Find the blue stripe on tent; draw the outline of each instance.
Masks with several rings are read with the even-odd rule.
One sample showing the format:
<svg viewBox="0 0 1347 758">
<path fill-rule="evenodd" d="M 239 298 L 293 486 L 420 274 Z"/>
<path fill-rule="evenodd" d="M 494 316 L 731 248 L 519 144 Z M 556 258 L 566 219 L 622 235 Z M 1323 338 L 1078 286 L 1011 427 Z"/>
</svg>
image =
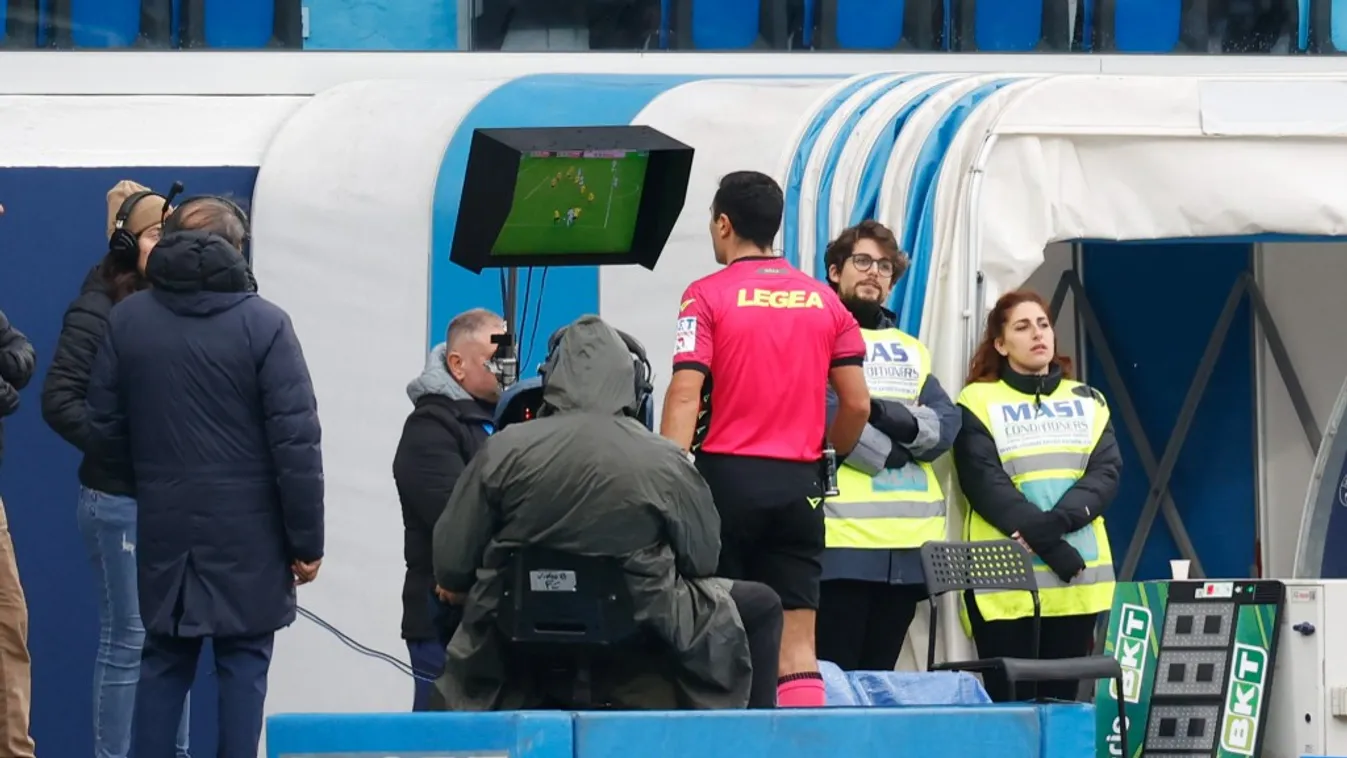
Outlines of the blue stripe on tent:
<svg viewBox="0 0 1347 758">
<path fill-rule="evenodd" d="M 794 266 L 800 266 L 798 219 L 801 187 L 804 173 L 821 130 L 845 101 L 862 88 L 890 74 L 873 74 L 857 80 L 843 88 L 815 112 L 798 145 L 787 172 L 784 194 L 784 214 L 782 240 L 784 257 Z"/>
<path fill-rule="evenodd" d="M 907 200 L 907 209 L 902 239 L 904 249 L 910 252 L 912 262 L 902 294 L 902 302 L 899 312 L 899 327 L 910 334 L 919 334 L 921 325 L 922 310 L 932 255 L 935 206 L 939 174 L 948 148 L 969 116 L 990 96 L 1001 89 L 1023 78 L 1015 77 L 988 83 L 966 94 L 945 112 L 927 137 L 917 160 Z"/>
<path fill-rule="evenodd" d="M 826 262 L 822 254 L 831 240 L 830 215 L 831 196 L 835 171 L 842 153 L 862 117 L 883 97 L 898 87 L 912 80 L 914 75 L 898 77 L 879 87 L 864 99 L 845 121 L 828 149 L 823 165 L 817 202 L 815 206 L 815 276 L 821 280 L 826 280 L 827 273 Z"/>
<path fill-rule="evenodd" d="M 505 83 L 485 96 L 464 118 L 451 139 L 441 163 L 434 191 L 430 275 L 429 344 L 440 342 L 453 315 L 474 307 L 501 308 L 498 273 L 488 270 L 476 275 L 448 260 L 456 225 L 461 191 L 473 129 L 482 128 L 553 126 L 626 125 L 655 98 L 681 84 L 712 77 L 678 75 L 659 76 L 544 74 L 521 77 Z M 584 314 L 599 312 L 599 275 L 597 267 L 558 267 L 548 271 L 546 297 L 542 291 L 541 272 L 534 272 L 529 307 L 530 322 L 520 336 L 521 346 L 530 350 L 520 360 L 521 374 L 529 375 L 540 360 L 547 334 Z M 519 277 L 522 291 L 525 274 Z"/>
<path fill-rule="evenodd" d="M 872 146 L 864 164 L 858 188 L 858 194 L 849 223 L 855 225 L 866 219 L 874 219 L 877 215 L 877 206 L 885 173 L 896 141 L 911 114 L 933 95 L 948 86 L 952 81 L 937 82 L 909 101 L 893 115 Z"/>
</svg>

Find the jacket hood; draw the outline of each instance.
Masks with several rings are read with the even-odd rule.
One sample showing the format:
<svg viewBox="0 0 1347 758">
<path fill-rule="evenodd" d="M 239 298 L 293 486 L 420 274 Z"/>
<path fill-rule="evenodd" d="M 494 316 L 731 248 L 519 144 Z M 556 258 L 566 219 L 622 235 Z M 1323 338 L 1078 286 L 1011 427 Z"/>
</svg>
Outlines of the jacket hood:
<svg viewBox="0 0 1347 758">
<path fill-rule="evenodd" d="M 227 310 L 251 297 L 247 265 L 242 255 L 225 240 L 217 235 L 196 231 L 183 231 L 168 235 L 156 245 L 147 262 L 146 277 L 152 286 L 154 297 L 176 313 L 191 316 L 205 316 Z"/>
<path fill-rule="evenodd" d="M 587 314 L 566 328 L 554 352 L 545 365 L 544 402 L 557 413 L 581 412 L 616 415 L 634 405 L 636 399 L 633 357 L 617 331 L 597 316 Z"/>
<path fill-rule="evenodd" d="M 184 231 L 170 234 L 156 245 L 147 262 L 146 277 L 156 289 L 168 292 L 185 292 L 246 293 L 249 289 L 247 264 L 242 255 L 224 239 L 216 235 L 198 231 Z"/>
<path fill-rule="evenodd" d="M 407 385 L 406 391 L 412 403 L 416 403 L 421 397 L 428 395 L 439 395 L 454 400 L 472 400 L 471 396 L 448 372 L 446 363 L 447 343 L 441 343 L 433 348 L 429 354 L 423 371 Z"/>
</svg>

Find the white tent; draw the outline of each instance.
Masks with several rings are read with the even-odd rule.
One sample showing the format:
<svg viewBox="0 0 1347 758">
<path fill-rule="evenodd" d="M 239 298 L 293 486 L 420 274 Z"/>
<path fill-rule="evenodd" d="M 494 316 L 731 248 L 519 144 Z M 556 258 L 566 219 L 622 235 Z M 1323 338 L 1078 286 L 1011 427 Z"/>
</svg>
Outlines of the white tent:
<svg viewBox="0 0 1347 758">
<path fill-rule="evenodd" d="M 1050 243 L 1079 240 L 1253 239 L 1257 235 L 1278 234 L 1318 238 L 1347 236 L 1347 196 L 1338 188 L 1347 165 L 1347 82 L 1333 76 L 1156 77 L 1081 75 L 966 75 L 864 76 L 841 82 L 821 98 L 812 113 L 814 140 L 798 140 L 782 163 L 787 196 L 799 196 L 799 234 L 783 236 L 783 247 L 802 267 L 819 272 L 822 242 L 853 221 L 870 200 L 861 177 L 877 159 L 885 162 L 874 216 L 894 228 L 913 255 L 914 267 L 895 295 L 905 327 L 916 330 L 932 350 L 936 374 L 948 387 L 959 387 L 987 310 L 1001 294 L 1026 284 L 1043 263 Z M 1286 566 L 1299 530 L 1299 518 L 1269 524 L 1264 516 L 1262 539 Z M 1261 450 L 1288 445 L 1268 432 L 1260 411 Z M 1297 467 L 1291 485 L 1303 499 L 1306 478 Z M 963 636 L 950 626 L 944 641 L 961 647 Z M 1264 364 L 1258 379 L 1265 384 L 1271 374 Z M 1336 390 L 1341 373 L 1326 380 Z"/>
</svg>

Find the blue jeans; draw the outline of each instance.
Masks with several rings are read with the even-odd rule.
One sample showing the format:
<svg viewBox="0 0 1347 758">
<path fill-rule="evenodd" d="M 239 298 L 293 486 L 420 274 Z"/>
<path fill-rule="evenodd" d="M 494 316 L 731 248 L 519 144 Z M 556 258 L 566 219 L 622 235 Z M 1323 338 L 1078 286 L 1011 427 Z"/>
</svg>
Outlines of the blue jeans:
<svg viewBox="0 0 1347 758">
<path fill-rule="evenodd" d="M 78 526 L 85 540 L 95 574 L 100 624 L 99 643 L 95 662 L 93 690 L 95 758 L 124 758 L 128 756 L 137 685 L 140 677 L 141 657 L 145 634 L 139 611 L 136 555 L 135 550 L 137 505 L 134 499 L 81 488 L 77 513 Z M 177 733 L 176 750 L 178 758 L 188 757 L 188 711 L 185 703 Z"/>
</svg>

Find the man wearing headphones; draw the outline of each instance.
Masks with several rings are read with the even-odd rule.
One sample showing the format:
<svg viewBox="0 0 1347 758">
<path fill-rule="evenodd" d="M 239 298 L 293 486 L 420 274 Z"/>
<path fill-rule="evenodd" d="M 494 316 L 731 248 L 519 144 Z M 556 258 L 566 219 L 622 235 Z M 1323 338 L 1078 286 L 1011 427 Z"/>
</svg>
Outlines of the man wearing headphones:
<svg viewBox="0 0 1347 758">
<path fill-rule="evenodd" d="M 464 470 L 435 527 L 433 559 L 437 586 L 465 600 L 464 617 L 449 647 L 445 674 L 438 684 L 448 710 L 515 710 L 555 705 L 506 664 L 511 658 L 495 625 L 505 591 L 504 571 L 520 545 L 621 560 L 638 621 L 678 665 L 673 688 L 645 686 L 650 673 L 637 666 L 617 676 L 630 681 L 610 682 L 625 709 L 774 707 L 781 620 L 780 600 L 764 585 L 713 578 L 720 551 L 719 519 L 707 485 L 678 448 L 639 422 L 651 391 L 649 366 L 641 345 L 595 316 L 585 316 L 551 337 L 542 373 L 542 406 L 536 419 L 508 426 L 490 437 Z"/>
<path fill-rule="evenodd" d="M 324 550 L 324 486 L 316 399 L 300 344 L 287 313 L 255 294 L 244 253 L 248 239 L 247 217 L 224 197 L 187 199 L 165 220 L 162 238 L 148 258 L 145 274 L 152 288 L 127 297 L 110 314 L 107 335 L 96 358 L 88 392 L 90 448 L 121 480 L 134 483 L 137 496 L 137 568 L 141 618 L 146 631 L 133 721 L 131 754 L 141 758 L 171 758 L 184 700 L 194 680 L 203 640 L 211 639 L 219 691 L 219 758 L 255 758 L 262 727 L 266 684 L 275 631 L 292 623 L 296 615 L 295 585 L 315 580 Z"/>
</svg>

